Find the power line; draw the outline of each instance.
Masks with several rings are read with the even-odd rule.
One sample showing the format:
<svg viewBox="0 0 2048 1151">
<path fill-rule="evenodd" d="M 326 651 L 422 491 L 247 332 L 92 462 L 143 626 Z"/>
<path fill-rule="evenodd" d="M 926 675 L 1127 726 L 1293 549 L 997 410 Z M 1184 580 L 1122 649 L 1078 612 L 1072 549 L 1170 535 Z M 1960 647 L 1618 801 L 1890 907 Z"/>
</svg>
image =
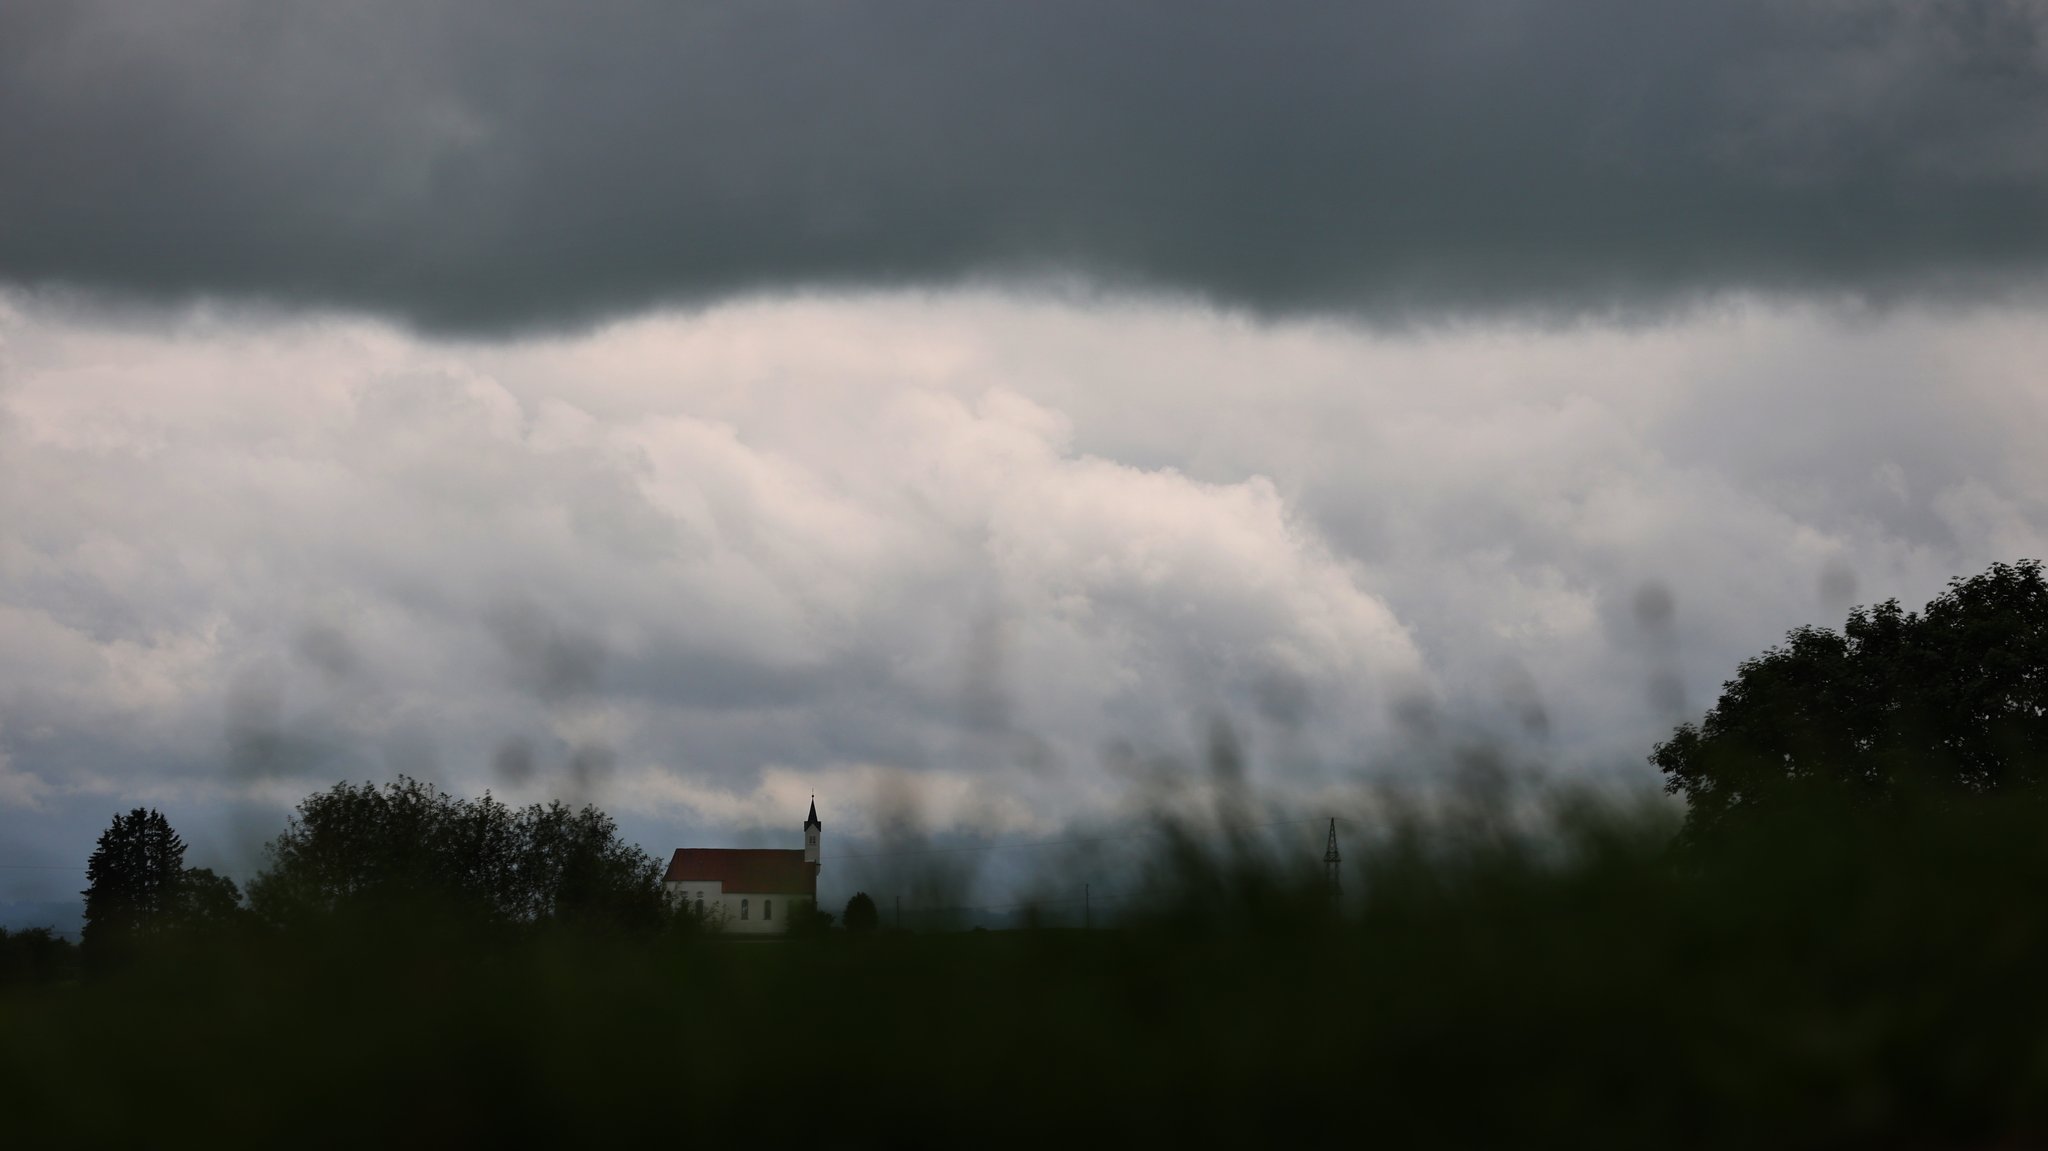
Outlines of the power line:
<svg viewBox="0 0 2048 1151">
<path fill-rule="evenodd" d="M 1033 849 L 1053 846 L 1091 844 L 1165 835 L 1170 833 L 1153 828 L 1120 833 L 1019 842 L 908 849 L 833 855 L 832 860 L 877 859 L 1015 849 Z M 1231 830 L 1251 831 L 1321 822 L 1327 817 L 1318 816 L 1236 827 Z"/>
<path fill-rule="evenodd" d="M 907 912 L 914 915 L 933 915 L 975 912 L 997 912 L 1060 906 L 1070 906 L 1087 902 L 1087 897 L 1076 897 L 1024 901 L 998 905 L 938 905 L 905 908 Z M 1127 905 L 1138 901 L 1136 896 L 1110 896 L 1094 901 L 1120 905 Z"/>
</svg>

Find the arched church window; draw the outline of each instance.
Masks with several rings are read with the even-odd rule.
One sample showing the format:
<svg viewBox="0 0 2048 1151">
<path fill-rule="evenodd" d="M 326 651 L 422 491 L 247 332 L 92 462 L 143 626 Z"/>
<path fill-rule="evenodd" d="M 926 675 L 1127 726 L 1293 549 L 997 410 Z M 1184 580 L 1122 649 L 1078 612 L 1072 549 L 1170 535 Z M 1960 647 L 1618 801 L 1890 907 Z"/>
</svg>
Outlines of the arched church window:
<svg viewBox="0 0 2048 1151">
<path fill-rule="evenodd" d="M 772 920 L 772 900 L 764 900 L 763 911 L 763 917 L 764 921 Z"/>
<path fill-rule="evenodd" d="M 697 915 L 702 916 L 705 912 L 705 903 L 702 894 L 698 893 L 695 907 Z"/>
<path fill-rule="evenodd" d="M 741 900 L 740 915 L 740 919 L 744 921 L 749 918 L 749 901 L 745 899 Z"/>
</svg>

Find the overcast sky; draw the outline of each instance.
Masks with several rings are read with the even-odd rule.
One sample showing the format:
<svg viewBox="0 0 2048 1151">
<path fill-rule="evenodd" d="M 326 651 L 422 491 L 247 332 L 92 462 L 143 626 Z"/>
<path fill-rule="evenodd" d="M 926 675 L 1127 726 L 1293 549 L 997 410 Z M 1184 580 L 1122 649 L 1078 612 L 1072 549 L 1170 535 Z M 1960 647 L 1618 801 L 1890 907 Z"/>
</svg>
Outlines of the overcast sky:
<svg viewBox="0 0 2048 1151">
<path fill-rule="evenodd" d="M 1016 842 L 1141 810 L 1227 726 L 1277 811 L 1339 811 L 1363 778 L 1440 775 L 1482 745 L 1515 764 L 1654 787 L 1648 749 L 1784 630 L 1895 595 L 1913 606 L 1993 561 L 2047 553 L 2048 3 L 1816 0 L 1444 0 L 1407 4 L 776 2 L 729 4 L 24 0 L 0 8 L 0 920 L 40 914 L 83 883 L 75 869 L 114 810 L 160 805 L 209 862 L 245 878 L 292 802 L 337 780 L 413 774 L 459 791 L 600 802 L 657 854 L 684 844 L 792 845 L 809 794 L 841 845 L 874 834 L 909 794 L 934 832 Z"/>
</svg>

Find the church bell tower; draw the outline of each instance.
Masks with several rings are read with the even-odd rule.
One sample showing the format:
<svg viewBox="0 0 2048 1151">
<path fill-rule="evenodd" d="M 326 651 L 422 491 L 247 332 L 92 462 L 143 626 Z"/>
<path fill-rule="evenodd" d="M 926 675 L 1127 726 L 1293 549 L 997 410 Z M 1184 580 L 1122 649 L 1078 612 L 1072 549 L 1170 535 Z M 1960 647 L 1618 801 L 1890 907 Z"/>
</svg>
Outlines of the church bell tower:
<svg viewBox="0 0 2048 1151">
<path fill-rule="evenodd" d="M 817 816 L 815 805 L 815 796 L 813 796 L 807 820 L 804 825 L 804 861 L 809 864 L 817 865 L 821 863 L 820 844 L 822 825 Z"/>
</svg>

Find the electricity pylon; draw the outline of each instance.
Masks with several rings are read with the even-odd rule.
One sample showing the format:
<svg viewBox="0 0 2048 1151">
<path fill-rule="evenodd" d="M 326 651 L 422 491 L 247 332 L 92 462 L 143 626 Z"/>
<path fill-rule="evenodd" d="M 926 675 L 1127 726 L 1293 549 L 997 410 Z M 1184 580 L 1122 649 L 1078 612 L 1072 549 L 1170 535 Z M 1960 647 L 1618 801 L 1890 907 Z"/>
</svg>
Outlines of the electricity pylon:
<svg viewBox="0 0 2048 1151">
<path fill-rule="evenodd" d="M 1333 898 L 1340 890 L 1340 871 L 1341 857 L 1339 852 L 1334 816 L 1330 820 L 1324 861 L 1326 870 L 1327 887 Z"/>
</svg>

